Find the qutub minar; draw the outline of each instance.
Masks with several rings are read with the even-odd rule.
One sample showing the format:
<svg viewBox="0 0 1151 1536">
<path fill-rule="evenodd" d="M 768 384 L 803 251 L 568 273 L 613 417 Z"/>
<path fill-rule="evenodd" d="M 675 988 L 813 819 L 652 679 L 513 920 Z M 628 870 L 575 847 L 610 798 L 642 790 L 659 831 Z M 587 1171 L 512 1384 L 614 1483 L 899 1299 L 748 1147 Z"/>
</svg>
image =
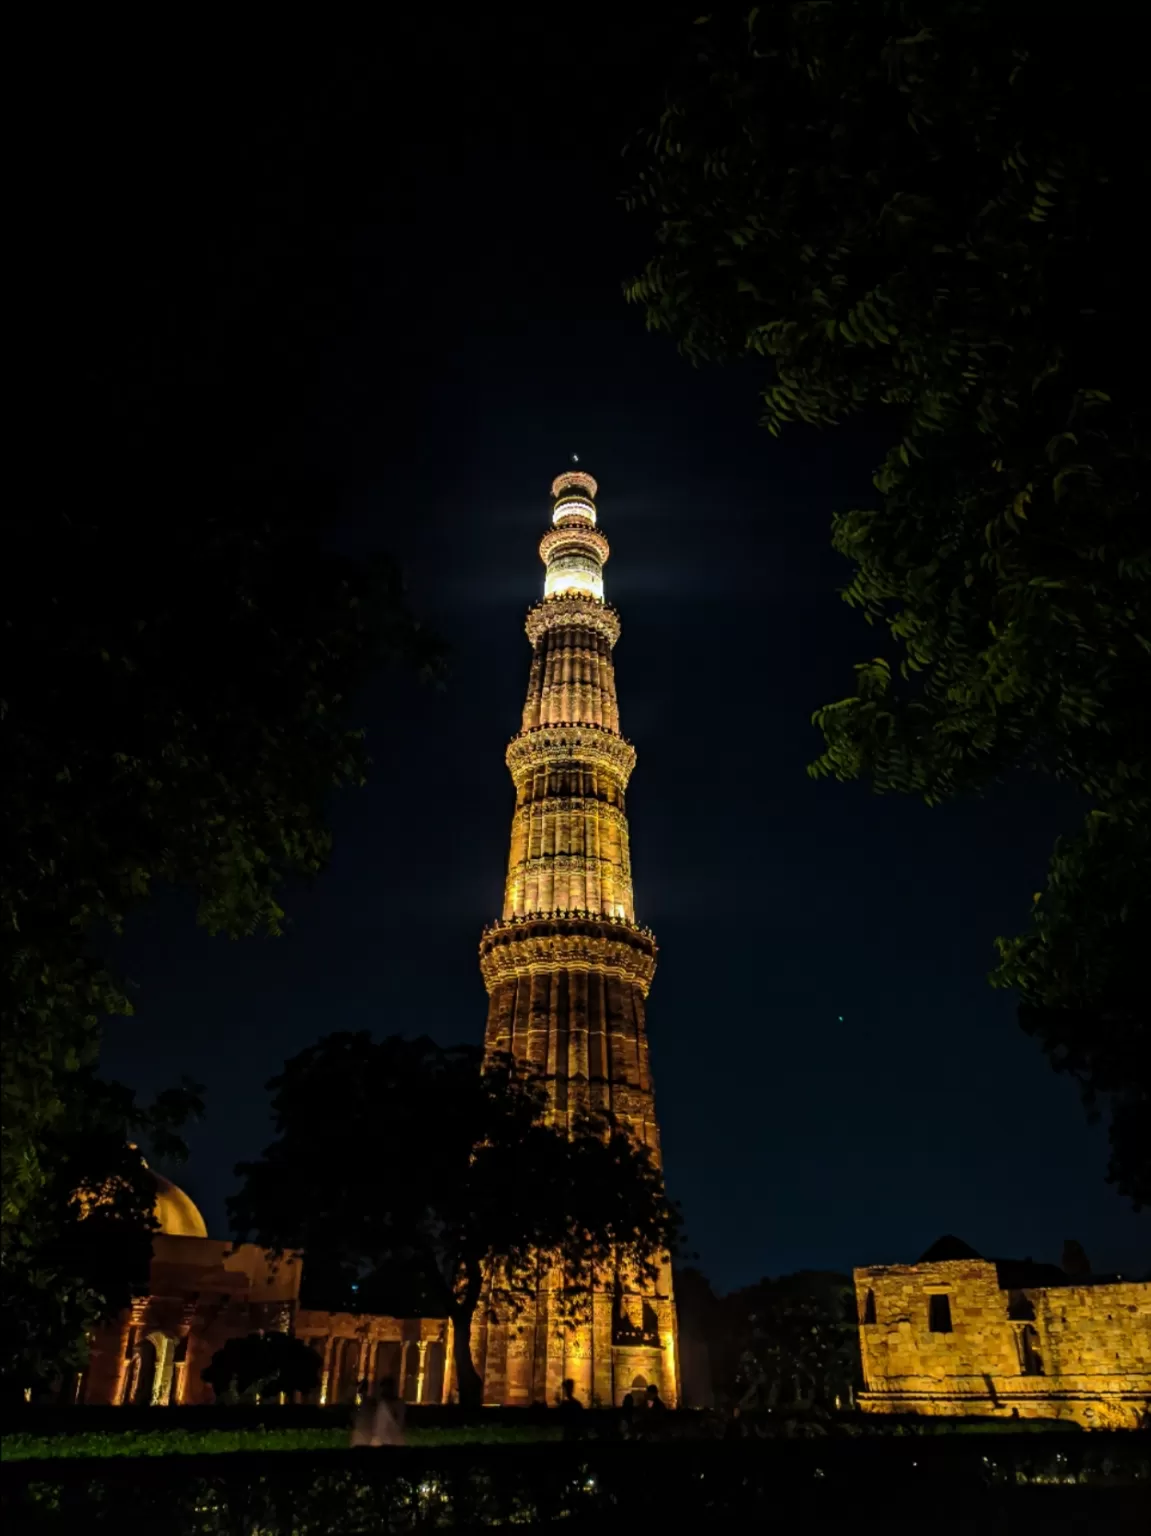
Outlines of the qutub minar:
<svg viewBox="0 0 1151 1536">
<path fill-rule="evenodd" d="M 539 548 L 547 570 L 544 599 L 527 614 L 533 656 L 522 730 L 507 748 L 516 797 L 503 916 L 483 936 L 479 957 L 490 1000 L 485 1048 L 520 1059 L 546 1076 L 554 1121 L 568 1124 L 574 1111 L 609 1111 L 660 1159 L 643 1015 L 657 954 L 653 935 L 635 924 L 624 797 L 636 754 L 620 734 L 612 658 L 620 620 L 602 598 L 608 544 L 596 527 L 595 480 L 575 470 L 555 480 L 553 521 Z M 868 1412 L 1065 1419 L 1090 1427 L 1144 1425 L 1151 1410 L 1151 1284 L 1061 1270 L 1029 1261 L 988 1260 L 950 1236 L 914 1263 L 855 1269 L 865 1390 L 858 1402 Z M 302 1255 L 279 1262 L 256 1245 L 209 1238 L 203 1217 L 188 1196 L 155 1173 L 157 1196 L 149 1292 L 93 1331 L 89 1366 L 63 1387 L 66 1402 L 141 1406 L 207 1402 L 213 1393 L 201 1374 L 227 1340 L 257 1331 L 289 1330 L 321 1358 L 318 1404 L 352 1404 L 388 1381 L 408 1402 L 441 1404 L 454 1394 L 450 1321 L 301 1308 Z M 548 1280 L 518 1315 L 497 1320 L 482 1308 L 471 1350 L 490 1404 L 556 1403 L 567 1378 L 583 1405 L 615 1405 L 655 1384 L 669 1407 L 681 1403 L 676 1322 L 668 1265 L 653 1286 L 640 1287 L 606 1273 L 582 1308 L 566 1309 Z M 706 1382 L 692 1406 L 711 1401 Z"/>
<path fill-rule="evenodd" d="M 506 750 L 516 796 L 502 918 L 484 931 L 479 960 L 490 999 L 484 1049 L 530 1064 L 547 1082 L 551 1114 L 561 1124 L 580 1111 L 609 1112 L 660 1160 L 645 1024 L 645 1003 L 657 963 L 654 935 L 636 923 L 624 798 L 636 751 L 620 733 L 612 651 L 620 633 L 620 619 L 603 597 L 603 572 L 610 546 L 597 527 L 596 480 L 576 469 L 554 480 L 552 524 L 538 550 L 546 568 L 544 596 L 526 615 L 532 657 L 522 729 Z M 555 1402 L 569 1377 L 582 1403 L 609 1405 L 656 1384 L 669 1407 L 678 1402 L 676 1319 L 669 1266 L 663 1265 L 658 1282 L 636 1291 L 623 1277 L 607 1276 L 591 1296 L 590 1323 L 563 1324 L 554 1290 L 544 1286 L 519 1316 L 478 1321 L 472 1349 L 488 1404 Z"/>
</svg>

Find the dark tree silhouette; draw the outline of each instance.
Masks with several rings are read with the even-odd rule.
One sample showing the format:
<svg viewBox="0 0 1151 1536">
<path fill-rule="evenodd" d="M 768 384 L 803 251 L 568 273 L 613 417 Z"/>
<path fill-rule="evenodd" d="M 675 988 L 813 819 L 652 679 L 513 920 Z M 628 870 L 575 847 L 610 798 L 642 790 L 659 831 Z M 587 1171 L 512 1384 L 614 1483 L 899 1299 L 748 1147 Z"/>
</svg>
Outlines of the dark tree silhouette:
<svg viewBox="0 0 1151 1536">
<path fill-rule="evenodd" d="M 1092 806 L 1080 833 L 1059 840 L 1028 933 L 1002 941 L 993 983 L 1017 991 L 1021 1023 L 1093 1101 L 1111 1102 L 1111 1178 L 1138 1204 L 1151 1198 L 1151 1061 L 1142 938 L 1151 928 L 1151 539 L 1147 500 L 1151 397 L 1146 359 L 1142 217 L 1151 186 L 1141 109 L 1140 49 L 1122 47 L 1118 16 L 1080 28 L 1036 25 L 1034 9 L 1015 0 L 816 5 L 780 0 L 758 7 L 721 7 L 692 30 L 691 59 L 644 147 L 632 201 L 657 217 L 659 251 L 628 292 L 693 360 L 749 357 L 761 370 L 765 425 L 775 434 L 797 423 L 829 426 L 859 412 L 891 441 L 866 506 L 836 515 L 832 542 L 856 567 L 843 596 L 878 628 L 875 655 L 857 665 L 855 692 L 815 714 L 827 746 L 811 771 L 939 801 L 1025 769 L 1076 787 Z"/>
<path fill-rule="evenodd" d="M 0 956 L 7 993 L 0 1069 L 4 1263 L 30 1264 L 61 1218 L 48 1202 L 47 1138 L 76 1118 L 83 1073 L 97 1058 L 100 1016 L 130 1007 L 105 940 L 160 882 L 196 892 L 201 922 L 227 935 L 277 931 L 284 879 L 316 872 L 328 856 L 325 804 L 334 786 L 360 782 L 367 759 L 352 699 L 358 683 L 390 660 L 409 670 L 435 662 L 435 652 L 406 609 L 397 572 L 386 562 L 343 558 L 329 536 L 345 511 L 340 485 L 318 478 L 303 444 L 325 347 L 363 308 L 342 247 L 319 227 L 307 238 L 288 237 L 277 222 L 188 219 L 181 113 L 149 112 L 163 175 L 150 177 L 146 213 L 138 192 L 142 164 L 117 137 L 139 114 L 139 77 L 110 92 L 106 67 L 100 92 L 125 110 L 99 111 L 79 75 L 70 96 L 78 111 L 64 205 L 80 224 L 98 216 L 104 234 L 78 254 L 72 240 L 47 241 L 52 341 L 42 348 L 41 397 L 67 446 L 8 517 L 0 593 L 6 628 L 0 816 Z M 228 159 L 258 153 L 239 126 L 229 137 Z M 210 150 L 197 133 L 196 161 Z"/>
<path fill-rule="evenodd" d="M 341 1033 L 327 1037 L 286 1063 L 283 1073 L 270 1083 L 276 1139 L 259 1161 L 238 1166 L 244 1185 L 228 1205 L 235 1235 L 277 1250 L 300 1248 L 305 1253 L 304 1280 L 310 1305 L 448 1317 L 454 1322 L 455 1362 L 461 1402 L 478 1405 L 482 1385 L 470 1354 L 471 1322 L 489 1284 L 494 1305 L 512 1310 L 534 1289 L 547 1262 L 561 1265 L 574 1318 L 594 1274 L 636 1268 L 651 1275 L 676 1242 L 677 1219 L 647 1150 L 609 1123 L 576 1119 L 570 1134 L 545 1124 L 543 1087 L 499 1060 L 483 1072 L 474 1047 L 443 1048 L 429 1041 Z"/>
<path fill-rule="evenodd" d="M 228 1402 L 257 1400 L 282 1394 L 310 1393 L 319 1386 L 322 1364 L 319 1355 L 302 1341 L 290 1335 L 273 1331 L 232 1338 L 214 1354 L 210 1363 L 201 1373 L 202 1379 L 212 1387 L 217 1399 Z"/>
<path fill-rule="evenodd" d="M 44 1175 L 36 1198 L 24 1206 L 20 1221 L 11 1224 L 0 1276 L 0 1390 L 7 1401 L 56 1388 L 66 1374 L 82 1370 L 88 1358 L 87 1334 L 95 1324 L 118 1314 L 136 1296 L 148 1293 L 156 1186 L 140 1151 L 141 1144 L 159 1159 L 181 1160 L 186 1150 L 179 1131 L 201 1109 L 198 1090 L 191 1084 L 159 1094 L 151 1103 L 139 1103 L 133 1090 L 101 1079 L 90 1067 L 70 1074 L 67 1118 L 53 1122 L 44 1134 Z"/>
</svg>

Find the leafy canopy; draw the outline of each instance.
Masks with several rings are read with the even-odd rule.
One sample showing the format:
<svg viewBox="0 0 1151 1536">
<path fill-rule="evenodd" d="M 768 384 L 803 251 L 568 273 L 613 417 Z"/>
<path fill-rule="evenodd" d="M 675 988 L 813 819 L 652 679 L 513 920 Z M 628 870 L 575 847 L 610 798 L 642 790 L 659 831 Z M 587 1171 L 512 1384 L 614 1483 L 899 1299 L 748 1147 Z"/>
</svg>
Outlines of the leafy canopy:
<svg viewBox="0 0 1151 1536">
<path fill-rule="evenodd" d="M 434 654 L 405 610 L 394 572 L 326 553 L 306 519 L 285 505 L 264 516 L 255 493 L 247 508 L 175 509 L 161 531 L 148 534 L 133 517 L 105 508 L 32 518 L 13 529 L 6 619 L 11 663 L 5 674 L 3 794 L 0 798 L 0 940 L 9 1007 L 0 1053 L 4 1260 L 24 1276 L 50 1276 L 56 1288 L 78 1296 L 88 1291 L 82 1274 L 66 1277 L 59 1260 L 68 1220 L 52 1161 L 53 1139 L 87 1110 L 103 1015 L 132 1012 L 123 983 L 105 959 L 109 939 L 159 882 L 195 890 L 202 924 L 231 936 L 280 930 L 284 881 L 317 873 L 328 855 L 325 800 L 334 787 L 361 781 L 367 760 L 364 741 L 349 719 L 349 694 L 370 669 L 393 659 L 420 666 Z"/>
<path fill-rule="evenodd" d="M 1003 941 L 994 984 L 1017 989 L 1021 1021 L 1086 1092 L 1112 1099 L 1112 1178 L 1138 1202 L 1151 1199 L 1151 1051 L 1136 952 L 1151 924 L 1150 540 L 1146 508 L 1151 417 L 1145 350 L 1145 260 L 1138 218 L 1150 187 L 1134 62 L 1102 15 L 1082 27 L 1037 26 L 1033 7 L 997 0 L 825 4 L 779 0 L 700 19 L 691 56 L 642 152 L 630 202 L 656 216 L 659 251 L 626 292 L 695 361 L 748 357 L 763 366 L 764 424 L 775 434 L 800 423 L 828 427 L 858 414 L 891 437 L 867 505 L 835 516 L 832 543 L 855 567 L 843 597 L 880 631 L 877 654 L 857 664 L 855 692 L 815 713 L 826 747 L 810 771 L 939 801 L 1025 769 L 1075 786 L 1093 805 L 1082 832 L 1059 842 L 1028 933 Z"/>
<path fill-rule="evenodd" d="M 514 1311 L 548 1268 L 558 1268 L 574 1309 L 596 1274 L 638 1272 L 652 1276 L 676 1240 L 676 1219 L 649 1153 L 621 1129 L 588 1120 L 566 1130 L 546 1124 L 546 1091 L 498 1058 L 481 1071 L 481 1052 L 471 1047 L 442 1048 L 426 1038 L 373 1040 L 367 1033 L 336 1033 L 289 1060 L 270 1085 L 276 1139 L 258 1161 L 238 1166 L 244 1185 L 228 1205 L 235 1235 L 275 1249 L 303 1248 L 305 1300 L 315 1306 L 452 1317 L 461 1400 L 478 1401 L 480 1383 L 470 1355 L 470 1323 L 480 1304 Z"/>
<path fill-rule="evenodd" d="M 290 1335 L 274 1331 L 231 1338 L 214 1354 L 210 1363 L 201 1373 L 201 1378 L 212 1387 L 217 1400 L 230 1403 L 261 1400 L 282 1394 L 309 1393 L 319 1387 L 322 1363 L 316 1352 L 300 1340 Z"/>
<path fill-rule="evenodd" d="M 7 1231 L 0 1274 L 0 1390 L 5 1400 L 18 1400 L 27 1389 L 35 1393 L 54 1390 L 68 1373 L 82 1370 L 87 1361 L 87 1337 L 93 1326 L 116 1315 L 137 1296 L 148 1294 L 156 1187 L 139 1148 L 144 1145 L 155 1159 L 180 1160 L 185 1153 L 181 1128 L 201 1111 L 199 1090 L 191 1084 L 162 1092 L 150 1103 L 139 1103 L 133 1090 L 101 1079 L 90 1066 L 69 1075 L 65 1115 L 45 1133 L 44 1182 Z"/>
</svg>

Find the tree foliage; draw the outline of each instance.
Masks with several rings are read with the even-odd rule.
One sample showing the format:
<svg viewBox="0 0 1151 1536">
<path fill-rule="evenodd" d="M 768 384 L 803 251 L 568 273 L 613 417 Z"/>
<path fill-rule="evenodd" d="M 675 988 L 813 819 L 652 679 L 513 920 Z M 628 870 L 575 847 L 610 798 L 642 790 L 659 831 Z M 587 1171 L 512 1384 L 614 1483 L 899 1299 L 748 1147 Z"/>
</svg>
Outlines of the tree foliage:
<svg viewBox="0 0 1151 1536">
<path fill-rule="evenodd" d="M 319 1388 L 322 1362 L 314 1350 L 292 1335 L 272 1331 L 231 1338 L 214 1354 L 210 1363 L 201 1373 L 201 1378 L 212 1387 L 217 1400 L 231 1403 L 260 1400 L 282 1394 L 309 1393 Z"/>
<path fill-rule="evenodd" d="M 854 1287 L 849 1277 L 824 1272 L 805 1272 L 767 1280 L 725 1299 L 724 1305 L 737 1340 L 735 1386 L 738 1399 L 744 1406 L 775 1409 L 793 1406 L 813 1407 L 827 1411 L 850 1406 L 862 1378 Z"/>
<path fill-rule="evenodd" d="M 776 1277 L 717 1298 L 703 1274 L 691 1269 L 676 1273 L 681 1349 L 687 1336 L 706 1345 L 713 1394 L 719 1406 L 776 1411 L 796 1408 L 819 1413 L 849 1408 L 862 1379 L 855 1294 L 850 1277 L 828 1272 L 807 1271 Z"/>
<path fill-rule="evenodd" d="M 470 1047 L 442 1048 L 429 1040 L 337 1033 L 292 1058 L 270 1086 L 276 1138 L 259 1161 L 238 1166 L 244 1185 L 228 1205 L 235 1235 L 277 1250 L 303 1249 L 305 1297 L 312 1306 L 452 1317 L 461 1401 L 478 1403 L 481 1384 L 470 1355 L 471 1320 L 480 1304 L 513 1312 L 536 1287 L 546 1266 L 558 1267 L 575 1311 L 594 1274 L 636 1271 L 652 1275 L 675 1241 L 676 1220 L 649 1152 L 613 1125 L 579 1119 L 568 1132 L 545 1124 L 543 1087 L 498 1060 L 482 1072 L 480 1052 Z"/>
<path fill-rule="evenodd" d="M 367 757 L 361 735 L 348 720 L 348 694 L 387 655 L 415 656 L 422 641 L 404 610 L 395 578 L 326 554 L 302 527 L 260 516 L 193 516 L 169 526 L 146 558 L 133 520 L 79 512 L 20 525 L 9 557 L 15 580 L 5 608 L 10 664 L 4 682 L 5 743 L 0 898 L 6 976 L 14 1005 L 3 1040 L 3 1172 L 5 1224 L 12 1222 L 39 1185 L 42 1136 L 61 1117 L 66 1076 L 94 1059 L 100 1015 L 131 1010 L 122 982 L 105 964 L 95 941 L 118 928 L 160 881 L 197 892 L 201 923 L 227 935 L 280 931 L 282 883 L 320 870 L 329 850 L 323 803 L 334 786 L 361 781 Z"/>
<path fill-rule="evenodd" d="M 421 662 L 423 639 L 404 609 L 394 575 L 324 554 L 313 535 L 290 519 L 257 516 L 186 516 L 169 525 L 141 569 L 141 533 L 132 520 L 82 511 L 18 526 L 9 570 L 19 574 L 5 606 L 11 664 L 5 676 L 0 908 L 8 998 L 2 1048 L 3 1258 L 12 1333 L 4 1359 L 15 1362 L 25 1339 L 28 1369 L 38 1378 L 76 1363 L 91 1319 L 112 1305 L 82 1268 L 68 1272 L 73 1224 L 59 1155 L 98 1103 L 109 1117 L 99 1133 L 110 1154 L 140 1114 L 95 1077 L 101 1015 L 132 1012 L 124 984 L 106 960 L 108 940 L 160 882 L 194 889 L 204 926 L 227 935 L 280 931 L 283 882 L 319 871 L 328 853 L 324 800 L 335 786 L 360 781 L 367 760 L 363 740 L 348 718 L 348 695 L 368 669 L 391 656 Z M 21 1321 L 56 1306 L 50 1327 Z"/>
<path fill-rule="evenodd" d="M 346 248 L 324 228 L 187 216 L 188 187 L 167 168 L 141 206 L 138 162 L 107 147 L 124 123 L 93 110 L 71 162 L 105 170 L 79 179 L 63 200 L 73 221 L 100 223 L 99 240 L 59 240 L 50 261 L 49 341 L 38 350 L 40 400 L 57 448 L 7 516 L 0 589 L 5 664 L 0 693 L 0 955 L 5 987 L 0 1093 L 3 1258 L 6 1267 L 60 1225 L 48 1148 L 71 1123 L 98 1051 L 100 1017 L 129 1010 L 129 985 L 106 960 L 112 935 L 159 883 L 194 891 L 204 925 L 228 936 L 279 930 L 286 880 L 314 875 L 328 855 L 325 807 L 335 787 L 360 781 L 367 759 L 352 703 L 358 683 L 392 659 L 410 671 L 436 663 L 435 650 L 406 609 L 398 575 L 388 562 L 349 558 L 335 547 L 345 499 L 323 474 L 315 433 L 333 340 L 363 312 L 364 291 L 348 271 Z M 120 93 L 129 121 L 138 115 L 131 90 Z"/>
<path fill-rule="evenodd" d="M 879 653 L 857 665 L 855 692 L 815 713 L 826 747 L 811 771 L 940 802 L 1022 768 L 1074 785 L 1093 805 L 1083 830 L 1059 842 L 1028 933 L 1005 941 L 993 983 L 1017 989 L 1022 1023 L 1086 1092 L 1112 1100 L 1112 1179 L 1138 1203 L 1151 1198 L 1151 1046 L 1135 951 L 1151 925 L 1151 781 L 1148 478 L 1151 420 L 1145 341 L 1143 240 L 1136 222 L 1149 190 L 1139 86 L 1113 28 L 1099 15 L 1080 28 L 1037 24 L 1033 7 L 990 0 L 827 4 L 782 0 L 700 19 L 692 57 L 643 149 L 631 201 L 657 215 L 659 251 L 627 292 L 693 361 L 748 357 L 763 367 L 764 424 L 775 434 L 799 422 L 826 427 L 858 414 L 891 438 L 868 505 L 835 516 L 832 543 L 856 567 L 843 597 L 880 631 Z"/>
<path fill-rule="evenodd" d="M 190 1084 L 161 1093 L 150 1103 L 139 1103 L 133 1090 L 101 1079 L 91 1067 L 68 1077 L 63 1114 L 44 1134 L 44 1179 L 6 1232 L 0 1280 L 0 1391 L 5 1399 L 54 1390 L 69 1373 L 84 1369 L 90 1329 L 127 1307 L 134 1296 L 147 1293 L 155 1220 L 156 1184 L 143 1158 L 141 1144 L 157 1159 L 178 1160 L 186 1153 L 180 1130 L 201 1108 L 198 1089 Z"/>
</svg>

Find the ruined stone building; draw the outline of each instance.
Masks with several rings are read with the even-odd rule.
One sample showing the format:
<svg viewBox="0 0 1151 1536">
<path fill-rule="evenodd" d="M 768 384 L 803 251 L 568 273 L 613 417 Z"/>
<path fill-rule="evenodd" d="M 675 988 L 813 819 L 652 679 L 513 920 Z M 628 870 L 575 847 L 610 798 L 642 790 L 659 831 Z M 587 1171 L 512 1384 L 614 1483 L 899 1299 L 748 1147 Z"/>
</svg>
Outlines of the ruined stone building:
<svg viewBox="0 0 1151 1536">
<path fill-rule="evenodd" d="M 864 1385 L 859 1404 L 867 1412 L 1069 1419 L 1087 1427 L 1137 1427 L 1151 1415 L 1151 1282 L 1096 1280 L 1030 1261 L 987 1260 L 955 1238 L 944 1238 L 914 1264 L 855 1269 Z"/>
<path fill-rule="evenodd" d="M 479 953 L 489 999 L 485 1049 L 530 1064 L 546 1077 L 553 1122 L 564 1124 L 576 1111 L 609 1111 L 660 1158 L 645 1023 L 645 1004 L 657 961 L 654 936 L 635 920 L 625 796 L 636 753 L 621 733 L 612 654 L 621 620 L 603 596 L 603 569 L 610 547 L 597 525 L 596 481 L 575 469 L 554 481 L 552 518 L 538 549 L 546 570 L 543 598 L 528 613 L 525 627 L 533 652 L 521 729 L 505 754 L 516 792 L 502 917 L 485 931 Z M 675 1311 L 668 1264 L 653 1287 L 609 1275 L 587 1300 L 590 1317 L 579 1327 L 566 1326 L 560 1315 L 558 1281 L 553 1273 L 516 1319 L 479 1318 L 472 1349 L 489 1404 L 556 1402 L 566 1378 L 583 1404 L 612 1405 L 654 1383 L 669 1406 L 678 1400 Z"/>
<path fill-rule="evenodd" d="M 88 1365 L 69 1393 L 74 1401 L 88 1404 L 159 1406 L 212 1402 L 215 1394 L 200 1374 L 230 1338 L 268 1330 L 294 1333 L 313 1348 L 322 1360 L 321 1385 L 314 1399 L 320 1403 L 351 1402 L 389 1376 L 408 1402 L 445 1401 L 450 1387 L 450 1324 L 445 1320 L 396 1318 L 302 1310 L 299 1305 L 303 1261 L 290 1253 L 275 1264 L 260 1246 L 209 1238 L 201 1212 L 183 1191 L 153 1172 L 157 1187 L 155 1214 L 161 1229 L 154 1235 L 149 1291 L 116 1319 L 95 1330 Z"/>
</svg>

